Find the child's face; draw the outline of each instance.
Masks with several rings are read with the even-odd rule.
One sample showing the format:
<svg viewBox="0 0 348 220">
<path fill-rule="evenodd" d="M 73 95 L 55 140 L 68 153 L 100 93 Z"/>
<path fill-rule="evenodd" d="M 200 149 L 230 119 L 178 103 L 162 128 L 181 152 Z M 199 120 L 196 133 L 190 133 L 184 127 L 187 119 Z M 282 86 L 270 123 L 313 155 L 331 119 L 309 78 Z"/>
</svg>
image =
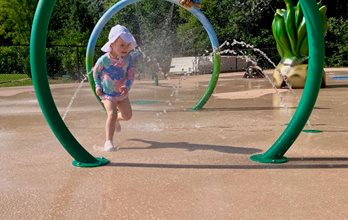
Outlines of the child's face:
<svg viewBox="0 0 348 220">
<path fill-rule="evenodd" d="M 131 44 L 126 42 L 121 38 L 119 37 L 117 40 L 110 45 L 112 53 L 117 56 L 123 57 L 127 55 L 129 53 L 131 46 Z"/>
</svg>

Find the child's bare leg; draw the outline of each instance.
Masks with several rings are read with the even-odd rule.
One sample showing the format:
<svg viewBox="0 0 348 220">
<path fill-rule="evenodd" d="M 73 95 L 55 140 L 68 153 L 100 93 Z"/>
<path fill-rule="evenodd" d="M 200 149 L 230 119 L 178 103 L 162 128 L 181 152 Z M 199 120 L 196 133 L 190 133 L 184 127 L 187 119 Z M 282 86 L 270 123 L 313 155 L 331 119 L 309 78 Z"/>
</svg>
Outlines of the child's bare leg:
<svg viewBox="0 0 348 220">
<path fill-rule="evenodd" d="M 118 112 L 117 116 L 117 120 L 121 120 L 126 121 L 131 119 L 132 117 L 132 110 L 129 98 L 127 96 L 127 98 L 121 101 L 118 101 L 118 105 L 117 107 L 119 111 Z"/>
<path fill-rule="evenodd" d="M 103 103 L 107 113 L 107 118 L 105 126 L 106 138 L 107 142 L 109 139 L 112 143 L 113 141 L 113 137 L 115 130 L 115 125 L 117 118 L 117 104 L 116 102 L 112 102 L 109 100 L 103 100 Z"/>
</svg>

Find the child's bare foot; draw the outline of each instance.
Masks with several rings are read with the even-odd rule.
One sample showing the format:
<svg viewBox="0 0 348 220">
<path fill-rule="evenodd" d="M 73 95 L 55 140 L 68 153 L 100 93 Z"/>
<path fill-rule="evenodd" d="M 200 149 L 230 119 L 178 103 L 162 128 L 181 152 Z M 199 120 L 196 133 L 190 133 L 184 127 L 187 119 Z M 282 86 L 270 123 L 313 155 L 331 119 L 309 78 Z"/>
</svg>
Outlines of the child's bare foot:
<svg viewBox="0 0 348 220">
<path fill-rule="evenodd" d="M 104 151 L 112 151 L 116 149 L 110 140 L 107 140 L 104 145 Z"/>
</svg>

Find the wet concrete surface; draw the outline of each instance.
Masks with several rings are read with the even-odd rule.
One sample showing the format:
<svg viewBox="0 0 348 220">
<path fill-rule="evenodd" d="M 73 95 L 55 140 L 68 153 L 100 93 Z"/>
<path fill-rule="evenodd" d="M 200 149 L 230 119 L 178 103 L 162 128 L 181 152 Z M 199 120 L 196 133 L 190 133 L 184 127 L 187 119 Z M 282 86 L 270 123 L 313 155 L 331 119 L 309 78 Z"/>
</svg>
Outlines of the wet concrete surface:
<svg viewBox="0 0 348 220">
<path fill-rule="evenodd" d="M 321 90 L 309 122 L 305 128 L 320 130 L 321 133 L 302 133 L 285 155 L 290 159 L 286 164 L 263 164 L 252 162 L 249 156 L 266 151 L 285 129 L 297 106 L 302 90 L 295 90 L 293 95 L 289 90 L 273 90 L 267 79 L 242 79 L 242 73 L 229 73 L 221 74 L 217 88 L 202 111 L 189 111 L 202 95 L 210 79 L 210 75 L 194 76 L 184 79 L 177 77 L 161 81 L 159 86 L 153 86 L 151 81 L 136 81 L 130 95 L 134 112 L 133 120 L 122 123 L 122 132 L 116 135 L 115 141 L 121 149 L 116 152 L 101 152 L 93 150 L 93 145 L 102 145 L 104 141 L 104 128 L 105 116 L 87 84 L 82 87 L 64 121 L 78 142 L 95 156 L 108 158 L 111 162 L 106 166 L 94 168 L 77 168 L 71 165 L 72 159 L 56 138 L 46 122 L 39 107 L 32 87 L 10 88 L 0 88 L 0 219 L 346 219 L 348 212 L 348 80 L 333 76 L 348 76 L 348 68 L 327 69 L 328 87 Z M 63 115 L 79 83 L 77 84 L 51 85 L 52 94 L 59 111 Z"/>
</svg>

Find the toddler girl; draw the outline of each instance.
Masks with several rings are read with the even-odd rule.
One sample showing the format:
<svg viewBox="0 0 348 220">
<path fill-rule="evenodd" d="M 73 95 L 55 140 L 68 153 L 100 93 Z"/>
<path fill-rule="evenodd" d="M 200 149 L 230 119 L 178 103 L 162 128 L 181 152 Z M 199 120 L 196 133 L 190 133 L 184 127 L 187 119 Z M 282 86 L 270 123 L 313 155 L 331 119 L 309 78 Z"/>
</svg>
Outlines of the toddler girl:
<svg viewBox="0 0 348 220">
<path fill-rule="evenodd" d="M 108 38 L 108 42 L 100 49 L 106 53 L 100 57 L 93 68 L 93 76 L 95 81 L 97 94 L 101 99 L 107 113 L 107 118 L 105 126 L 106 140 L 104 146 L 105 151 L 117 150 L 113 143 L 114 132 L 120 132 L 121 128 L 119 121 L 122 120 L 129 120 L 132 116 L 132 111 L 128 95 L 134 79 L 135 71 L 135 67 L 131 58 L 128 53 L 137 46 L 136 41 L 133 36 L 128 30 L 127 28 L 121 25 L 117 25 L 111 28 Z"/>
</svg>

